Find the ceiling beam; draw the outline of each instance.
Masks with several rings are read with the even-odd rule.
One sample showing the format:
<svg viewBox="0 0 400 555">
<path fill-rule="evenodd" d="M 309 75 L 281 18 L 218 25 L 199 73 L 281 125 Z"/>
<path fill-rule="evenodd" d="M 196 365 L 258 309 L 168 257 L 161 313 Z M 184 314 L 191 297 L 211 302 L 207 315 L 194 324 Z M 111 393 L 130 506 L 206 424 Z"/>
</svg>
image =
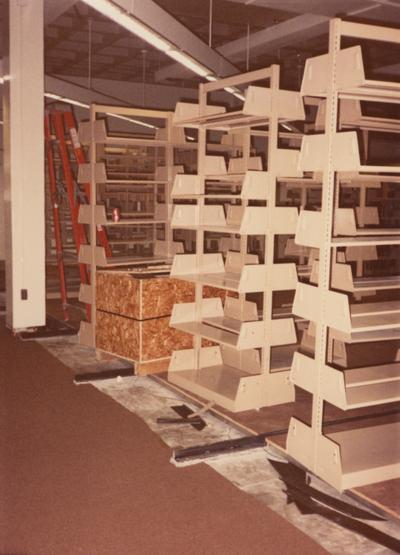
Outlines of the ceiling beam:
<svg viewBox="0 0 400 555">
<path fill-rule="evenodd" d="M 311 14 L 304 14 L 251 34 L 248 41 L 247 37 L 243 37 L 228 43 L 220 47 L 218 51 L 232 61 L 236 61 L 243 60 L 247 51 L 247 46 L 249 43 L 250 54 L 269 53 L 274 50 L 290 45 L 292 46 L 303 40 L 313 38 L 328 31 L 328 17 Z"/>
<path fill-rule="evenodd" d="M 278 9 L 294 13 L 302 14 L 309 13 L 322 15 L 330 17 L 334 17 L 340 14 L 348 13 L 353 10 L 361 10 L 368 6 L 376 3 L 376 0 L 290 0 L 229 0 L 237 4 L 242 4 L 271 9 Z"/>
<path fill-rule="evenodd" d="M 78 0 L 46 0 L 44 6 L 44 24 L 47 25 L 51 24 L 54 21 L 61 15 L 67 11 L 71 7 L 76 4 Z"/>
<path fill-rule="evenodd" d="M 178 87 L 156 85 L 139 83 L 112 81 L 105 79 L 98 79 L 94 78 L 92 82 L 92 90 L 87 87 L 87 79 L 79 77 L 59 78 L 55 76 L 45 76 L 45 91 L 54 94 L 88 104 L 92 102 L 107 104 L 118 105 L 134 106 L 138 107 L 142 105 L 143 99 L 143 92 L 145 91 L 146 104 L 157 109 L 174 110 L 177 101 L 184 99 L 192 100 L 197 98 L 197 90 Z"/>
<path fill-rule="evenodd" d="M 217 49 L 217 51 L 232 62 L 237 62 L 245 59 L 248 43 L 250 46 L 250 55 L 258 53 L 269 53 L 284 46 L 290 45 L 294 45 L 304 39 L 312 38 L 321 34 L 328 29 L 327 25 L 329 17 L 311 14 L 304 14 L 254 33 L 250 34 L 249 41 L 247 37 L 243 37 L 230 42 Z M 161 82 L 170 78 L 180 78 L 188 73 L 178 64 L 172 64 L 157 71 L 155 75 L 155 80 Z"/>
<path fill-rule="evenodd" d="M 209 69 L 211 73 L 222 77 L 236 74 L 239 70 L 219 53 L 211 48 L 204 42 L 176 19 L 152 0 L 117 0 L 113 0 L 113 3 L 148 27 L 153 30 L 173 45 L 179 50 L 189 55 L 197 62 Z M 96 10 L 101 11 L 100 3 L 98 8 L 94 6 Z"/>
<path fill-rule="evenodd" d="M 197 90 L 179 87 L 128 82 L 114 81 L 93 78 L 92 89 L 87 88 L 87 78 L 77 77 L 61 78 L 54 76 L 45 75 L 44 88 L 45 92 L 88 105 L 92 103 L 139 107 L 143 107 L 143 98 L 146 102 L 146 106 L 157 109 L 173 111 L 178 101 L 183 100 L 195 101 L 198 95 Z M 227 99 L 222 94 L 217 97 L 221 102 Z M 0 83 L 0 107 L 3 87 Z M 0 68 L 0 77 L 2 73 Z"/>
</svg>

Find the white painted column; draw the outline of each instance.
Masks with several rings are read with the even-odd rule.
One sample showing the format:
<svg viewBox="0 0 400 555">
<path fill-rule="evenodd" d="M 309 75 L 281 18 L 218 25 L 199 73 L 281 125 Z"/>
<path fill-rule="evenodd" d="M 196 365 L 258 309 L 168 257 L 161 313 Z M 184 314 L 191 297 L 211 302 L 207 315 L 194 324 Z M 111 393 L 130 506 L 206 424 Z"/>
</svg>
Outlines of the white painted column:
<svg viewBox="0 0 400 555">
<path fill-rule="evenodd" d="M 5 232 L 4 211 L 4 198 L 3 175 L 2 144 L 2 125 L 0 125 L 0 150 L 1 148 L 0 155 L 0 262 L 5 261 Z"/>
<path fill-rule="evenodd" d="M 43 26 L 43 0 L 6 0 L 5 29 L 4 75 L 7 76 L 3 89 L 4 143 L 4 187 L 5 221 L 6 287 L 6 320 L 8 327 L 16 330 L 45 324 L 45 243 L 44 184 L 44 97 Z"/>
</svg>

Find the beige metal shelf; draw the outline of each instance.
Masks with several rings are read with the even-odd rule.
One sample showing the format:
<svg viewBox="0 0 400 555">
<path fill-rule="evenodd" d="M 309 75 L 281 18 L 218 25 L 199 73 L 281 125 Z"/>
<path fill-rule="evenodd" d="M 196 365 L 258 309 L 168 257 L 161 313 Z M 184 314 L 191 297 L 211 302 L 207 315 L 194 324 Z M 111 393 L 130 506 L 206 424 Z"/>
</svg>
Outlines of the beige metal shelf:
<svg viewBox="0 0 400 555">
<path fill-rule="evenodd" d="M 255 255 L 247 255 L 245 259 L 246 264 L 242 265 L 239 253 L 229 252 L 225 264 L 221 254 L 204 254 L 201 258 L 201 265 L 197 266 L 196 255 L 190 255 L 184 254 L 175 256 L 171 270 L 171 276 L 185 281 L 196 282 L 206 285 L 213 286 L 242 293 L 260 291 L 264 288 L 263 278 L 266 266 L 258 264 L 258 257 Z"/>
<path fill-rule="evenodd" d="M 144 218 L 125 219 L 123 218 L 117 221 L 113 221 L 107 217 L 106 209 L 104 205 L 96 205 L 94 208 L 94 220 L 96 225 L 109 226 L 119 226 L 132 225 L 136 226 L 141 225 L 151 225 L 162 224 L 166 222 L 166 219 Z M 89 205 L 81 205 L 79 211 L 78 219 L 79 223 L 90 224 L 92 216 L 92 207 Z"/>
<path fill-rule="evenodd" d="M 165 147 L 168 143 L 167 139 L 163 139 L 140 137 L 129 135 L 113 135 L 108 133 L 106 125 L 105 119 L 98 119 L 92 122 L 81 122 L 79 126 L 78 137 L 80 142 L 85 145 L 91 144 L 93 138 L 95 143 L 107 145 L 141 146 L 161 146 Z M 154 125 L 149 124 L 148 128 L 154 133 L 156 129 Z M 142 125 L 147 124 L 143 120 Z"/>
<path fill-rule="evenodd" d="M 267 200 L 270 195 L 270 187 L 274 185 L 268 172 L 262 170 L 262 165 L 258 169 L 244 168 L 244 158 L 237 158 L 234 169 L 242 170 L 238 173 L 230 173 L 222 168 L 219 173 L 213 173 L 206 172 L 205 177 L 205 181 L 216 181 L 229 185 L 233 183 L 237 183 L 242 184 L 240 198 L 249 199 L 256 199 Z M 204 195 L 204 191 L 201 178 L 197 175 L 189 175 L 181 174 L 176 176 L 173 187 L 172 196 L 176 198 L 191 198 Z M 285 178 L 296 177 L 301 178 L 302 174 L 298 169 L 299 152 L 295 150 L 281 149 L 277 149 L 276 156 L 276 173 L 278 177 L 285 176 Z M 206 157 L 206 165 L 207 161 L 210 157 Z"/>
<path fill-rule="evenodd" d="M 353 368 L 340 370 L 326 364 L 322 372 L 321 393 L 326 401 L 336 406 L 342 410 L 346 410 L 378 405 L 393 402 L 400 400 L 400 367 L 399 363 L 388 364 L 358 368 Z M 316 394 L 315 376 L 317 369 L 315 360 L 303 354 L 297 352 L 294 355 L 290 378 L 293 383 L 312 394 Z"/>
<path fill-rule="evenodd" d="M 333 263 L 332 270 L 331 287 L 337 290 L 355 293 L 384 290 L 399 289 L 400 287 L 400 275 L 391 275 L 379 277 L 353 277 L 352 268 L 350 264 L 340 263 Z M 318 280 L 319 263 L 316 260 L 313 265 L 310 277 L 310 283 L 317 284 Z"/>
<path fill-rule="evenodd" d="M 350 305 L 346 294 L 328 290 L 326 297 L 327 310 L 326 321 L 327 325 L 342 333 L 344 337 L 348 336 L 349 341 L 355 342 L 359 334 L 361 339 L 367 333 L 372 341 L 375 334 L 379 335 L 383 332 L 394 332 L 398 336 L 400 329 L 400 301 L 365 303 Z M 313 322 L 318 322 L 320 296 L 319 288 L 303 283 L 298 283 L 293 305 L 293 313 Z"/>
<path fill-rule="evenodd" d="M 195 321 L 196 308 L 195 303 L 183 303 L 175 305 L 171 316 L 170 325 L 175 328 L 180 330 L 238 350 L 257 348 L 262 347 L 266 337 L 266 326 L 264 321 L 258 320 L 258 316 L 250 306 L 255 304 L 247 302 L 245 311 L 252 319 L 248 321 L 240 321 L 240 300 L 228 298 L 224 310 L 220 298 L 215 299 L 203 299 L 201 307 L 200 321 Z M 272 321 L 270 344 L 275 346 L 295 343 L 297 338 L 293 318 L 283 318 Z"/>
<path fill-rule="evenodd" d="M 400 120 L 394 118 L 374 117 L 363 114 L 360 100 L 356 99 L 342 99 L 340 113 L 340 129 L 355 128 L 365 131 L 378 131 L 388 133 L 400 133 Z M 322 99 L 319 103 L 315 124 L 315 130 L 323 130 L 326 113 L 326 102 Z"/>
<path fill-rule="evenodd" d="M 96 245 L 95 250 L 94 259 L 96 266 L 104 268 L 106 267 L 139 265 L 149 263 L 170 262 L 173 260 L 165 256 L 159 256 L 155 255 L 149 256 L 117 256 L 107 257 L 104 248 Z M 82 245 L 79 254 L 79 263 L 90 264 L 92 260 L 91 245 Z"/>
<path fill-rule="evenodd" d="M 210 194 L 204 194 L 201 179 L 198 175 L 189 175 L 181 174 L 176 176 L 172 191 L 172 197 L 177 199 L 192 198 L 235 198 L 257 200 L 267 200 L 268 196 L 268 173 L 263 171 L 248 171 L 240 175 L 231 176 L 227 179 L 228 183 L 225 182 L 225 176 L 219 176 L 223 179 L 216 178 L 215 180 L 224 182 L 225 187 L 233 183 L 238 183 L 242 186 L 240 192 L 235 194 L 218 193 Z"/>
<path fill-rule="evenodd" d="M 400 289 L 400 276 L 396 275 L 384 276 L 379 278 L 371 277 L 353 277 L 351 270 L 351 266 L 338 264 L 334 266 L 332 273 L 332 288 L 355 293 L 366 291 L 373 291 L 395 289 Z"/>
<path fill-rule="evenodd" d="M 275 208 L 274 212 L 276 215 L 272 222 L 266 222 L 265 208 L 261 207 L 230 205 L 227 208 L 227 213 L 226 218 L 222 205 L 208 205 L 201 207 L 194 205 L 176 205 L 174 211 L 171 224 L 172 228 L 195 229 L 200 229 L 211 232 L 244 235 L 258 235 L 267 233 L 269 231 L 285 234 L 291 234 L 295 233 L 298 213 L 297 208 L 287 207 Z"/>
<path fill-rule="evenodd" d="M 117 221 L 108 220 L 102 225 L 115 227 L 127 225 L 133 226 L 148 225 L 164 224 L 166 221 L 166 219 L 151 219 L 153 218 L 147 219 L 143 218 L 143 219 L 138 218 L 132 219 L 123 219 L 123 218 Z"/>
<path fill-rule="evenodd" d="M 216 129 L 223 130 L 236 129 L 244 127 L 250 127 L 265 126 L 269 117 L 272 115 L 272 93 L 271 89 L 251 85 L 246 88 L 245 98 L 242 110 L 228 112 L 224 109 L 208 106 L 206 114 L 202 116 L 198 105 L 191 104 L 185 107 L 178 103 L 174 118 L 174 125 L 186 127 L 201 127 L 209 129 Z M 278 112 L 277 116 L 280 121 L 291 121 L 304 120 L 305 116 L 304 107 L 299 93 L 290 91 L 278 90 Z M 182 116 L 184 111 L 186 117 Z"/>
<path fill-rule="evenodd" d="M 196 282 L 206 285 L 218 287 L 240 293 L 261 292 L 265 287 L 265 264 L 258 264 L 258 255 L 246 255 L 244 266 L 242 262 L 240 253 L 229 251 L 225 263 L 221 254 L 204 254 L 201 258 L 201 263 L 198 267 L 196 260 L 196 255 L 181 254 L 175 255 L 171 270 L 171 276 L 185 281 Z M 292 263 L 283 263 L 281 264 L 274 264 L 272 281 L 271 286 L 272 290 L 291 290 L 295 289 L 297 281 L 296 265 Z"/>
<path fill-rule="evenodd" d="M 162 179 L 136 178 L 135 179 L 129 178 L 124 178 L 108 177 L 106 166 L 104 162 L 95 162 L 93 170 L 90 163 L 83 164 L 79 165 L 78 172 L 78 183 L 87 183 L 91 181 L 91 172 L 94 171 L 94 177 L 97 184 L 117 185 L 136 185 L 134 184 L 143 185 L 154 185 L 167 183 L 167 178 Z"/>
<path fill-rule="evenodd" d="M 241 351 L 238 358 L 238 351 L 223 347 L 202 347 L 199 352 L 200 367 L 196 369 L 195 349 L 175 351 L 172 357 L 168 378 L 170 382 L 213 402 L 233 412 L 238 412 L 264 406 L 270 404 L 274 398 L 287 384 L 287 372 L 281 371 L 272 372 L 269 378 L 261 372 L 259 356 L 257 350 Z M 286 348 L 287 358 L 286 366 L 281 362 L 280 366 L 286 369 L 290 364 L 291 354 Z"/>
<path fill-rule="evenodd" d="M 129 239 L 125 239 L 127 240 L 119 239 L 109 239 L 109 243 L 111 246 L 114 245 L 129 245 L 146 244 L 150 244 L 154 243 L 152 239 L 144 239 L 133 238 Z"/>
<path fill-rule="evenodd" d="M 383 245 L 400 244 L 400 229 L 374 228 L 357 228 L 355 214 L 353 209 L 346 209 L 340 208 L 335 211 L 334 222 L 334 230 L 336 234 L 342 235 L 342 237 L 332 237 L 331 244 L 335 246 L 352 246 Z M 321 248 L 321 243 L 323 223 L 323 217 L 321 212 L 306 210 L 302 210 L 299 215 L 296 233 L 295 242 L 300 245 L 317 248 Z"/>
<path fill-rule="evenodd" d="M 354 98 L 360 100 L 374 100 L 379 99 L 380 102 L 400 102 L 400 83 L 394 81 L 374 80 L 365 78 L 365 73 L 361 46 L 357 45 L 352 47 L 339 50 L 337 54 L 337 63 L 336 78 L 337 88 L 340 98 Z M 327 87 L 330 80 L 330 76 L 329 53 L 306 60 L 301 89 L 302 96 L 318 96 L 325 97 L 328 91 Z M 382 40 L 386 40 L 383 34 Z"/>
<path fill-rule="evenodd" d="M 400 444 L 398 440 L 400 432 L 400 422 L 369 427 L 349 430 L 321 435 L 317 439 L 317 447 L 319 455 L 315 467 L 316 474 L 338 489 L 342 490 L 360 486 L 371 483 L 397 478 L 400 470 Z M 314 442 L 312 429 L 296 418 L 292 418 L 290 423 L 287 446 L 289 454 L 296 453 L 296 459 L 307 468 L 312 468 L 311 452 Z"/>
<path fill-rule="evenodd" d="M 389 235 L 387 236 L 372 236 L 350 237 L 336 237 L 331 240 L 331 244 L 336 247 L 354 247 L 388 245 L 396 245 L 400 244 L 400 235 Z"/>
<path fill-rule="evenodd" d="M 346 332 L 347 333 L 340 332 L 333 330 L 331 337 L 338 340 L 350 344 L 359 343 L 366 343 L 384 341 L 396 341 L 400 339 L 400 327 L 395 328 L 385 329 L 374 329 L 370 331 L 359 331 L 350 333 Z"/>
<path fill-rule="evenodd" d="M 336 210 L 334 224 L 334 234 L 336 235 L 357 237 L 368 236 L 373 236 L 377 237 L 382 236 L 389 236 L 400 235 L 400 228 L 384 228 L 376 226 L 377 227 L 357 227 L 355 211 L 351 208 L 341 208 Z M 379 224 L 379 221 L 375 223 Z"/>
<path fill-rule="evenodd" d="M 332 136 L 332 163 L 335 170 L 339 172 L 362 172 L 376 174 L 380 173 L 397 175 L 400 173 L 400 169 L 398 165 L 365 165 L 361 164 L 357 133 L 354 131 L 344 131 L 342 132 L 334 132 Z M 328 136 L 324 134 L 304 135 L 302 142 L 299 159 L 299 170 L 306 172 L 310 171 L 321 172 L 324 170 L 324 154 L 327 148 Z"/>
</svg>

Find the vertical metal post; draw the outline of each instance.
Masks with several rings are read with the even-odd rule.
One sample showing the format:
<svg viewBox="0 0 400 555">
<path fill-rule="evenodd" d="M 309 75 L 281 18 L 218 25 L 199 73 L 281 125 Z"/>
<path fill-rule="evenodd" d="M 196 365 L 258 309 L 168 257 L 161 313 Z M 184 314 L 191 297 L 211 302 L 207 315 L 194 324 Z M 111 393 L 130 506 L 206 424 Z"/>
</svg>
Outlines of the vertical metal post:
<svg viewBox="0 0 400 555">
<path fill-rule="evenodd" d="M 3 163 L 2 158 L 0 153 L 0 167 L 1 165 L 0 172 L 0 261 L 4 261 L 5 257 L 5 233 L 4 210 L 4 189 L 3 180 Z M 0 130 L 2 133 L 2 126 L 0 126 Z M 2 143 L 0 142 L 1 147 L 2 149 Z M 0 141 L 2 140 L 0 137 Z"/>
<path fill-rule="evenodd" d="M 326 143 L 325 166 L 323 174 L 322 203 L 322 212 L 323 228 L 321 241 L 318 284 L 320 296 L 320 315 L 316 325 L 315 357 L 317 368 L 317 374 L 316 387 L 313 398 L 312 418 L 313 442 L 313 470 L 317 470 L 318 460 L 318 437 L 322 433 L 323 417 L 323 398 L 321 392 L 321 383 L 323 371 L 327 359 L 329 343 L 328 338 L 329 329 L 326 323 L 327 297 L 330 287 L 330 280 L 332 261 L 332 255 L 331 242 L 333 230 L 333 215 L 335 204 L 335 171 L 333 153 L 333 143 L 337 129 L 338 101 L 336 82 L 336 74 L 337 54 L 340 48 L 340 19 L 335 19 L 330 22 L 329 38 L 330 78 L 328 89 L 326 105 L 325 131 L 327 139 Z"/>
<path fill-rule="evenodd" d="M 90 211 L 91 215 L 90 228 L 90 249 L 91 253 L 90 276 L 90 283 L 92 291 L 92 299 L 90 319 L 91 325 L 91 334 L 92 347 L 96 346 L 96 288 L 96 277 L 97 263 L 96 265 L 97 237 L 96 210 L 97 200 L 96 164 L 97 160 L 97 147 L 94 128 L 97 115 L 96 105 L 91 104 L 90 109 L 91 135 L 90 148 L 89 152 L 90 162 Z"/>
<path fill-rule="evenodd" d="M 9 76 L 3 88 L 4 136 L 4 186 L 6 245 L 6 321 L 8 326 L 14 330 L 44 325 L 46 320 L 45 299 L 45 192 L 44 165 L 44 99 L 43 24 L 43 0 L 9 0 L 6 4 L 4 23 L 5 46 L 4 59 L 4 74 Z"/>
<path fill-rule="evenodd" d="M 88 87 L 91 91 L 92 87 L 92 20 L 90 17 L 88 20 Z"/>
<path fill-rule="evenodd" d="M 209 38 L 208 45 L 211 49 L 212 47 L 212 34 L 213 14 L 213 0 L 209 0 Z"/>
<path fill-rule="evenodd" d="M 198 153 L 197 172 L 202 184 L 201 194 L 204 194 L 205 186 L 205 160 L 207 144 L 207 131 L 205 127 L 200 124 L 198 132 Z M 204 198 L 199 198 L 198 201 L 199 226 L 196 232 L 196 273 L 199 274 L 202 265 L 204 252 L 204 232 L 200 224 L 203 211 L 204 211 Z M 203 294 L 203 287 L 201 283 L 196 282 L 195 287 L 195 317 L 196 321 L 201 321 L 201 310 Z M 199 114 L 200 118 L 206 114 L 207 100 L 207 93 L 204 89 L 204 84 L 199 84 Z M 200 358 L 202 339 L 199 335 L 194 335 L 195 367 L 197 369 L 201 368 Z"/>
<path fill-rule="evenodd" d="M 165 123 L 167 130 L 166 136 L 167 144 L 165 147 L 165 163 L 167 170 L 167 182 L 165 185 L 166 216 L 167 220 L 165 224 L 165 239 L 167 247 L 167 258 L 171 258 L 174 254 L 173 249 L 173 231 L 171 227 L 171 223 L 173 210 L 173 205 L 171 196 L 173 183 L 174 165 L 174 152 L 173 137 L 172 112 L 169 111 L 165 119 Z"/>
<path fill-rule="evenodd" d="M 274 235 L 271 230 L 271 223 L 275 215 L 274 213 L 276 202 L 276 171 L 275 167 L 276 153 L 278 146 L 278 94 L 280 75 L 280 69 L 278 65 L 271 65 L 271 71 L 270 88 L 272 96 L 272 108 L 268 127 L 269 131 L 268 138 L 267 166 L 268 176 L 268 195 L 266 217 L 266 224 L 264 248 L 264 263 L 266 266 L 265 281 L 265 285 L 263 293 L 263 317 L 265 321 L 266 337 L 262 351 L 261 366 L 263 373 L 268 373 L 271 366 L 271 345 L 272 323 L 273 293 L 272 288 L 274 255 Z"/>
<path fill-rule="evenodd" d="M 250 66 L 250 25 L 248 22 L 247 26 L 246 41 L 246 70 L 248 73 Z"/>
</svg>

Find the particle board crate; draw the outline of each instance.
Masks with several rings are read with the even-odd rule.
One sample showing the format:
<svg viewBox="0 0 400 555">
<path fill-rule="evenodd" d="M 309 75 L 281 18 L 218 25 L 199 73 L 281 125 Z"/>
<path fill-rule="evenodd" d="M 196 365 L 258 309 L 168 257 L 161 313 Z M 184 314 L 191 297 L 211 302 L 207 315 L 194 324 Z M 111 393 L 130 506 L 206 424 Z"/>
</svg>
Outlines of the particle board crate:
<svg viewBox="0 0 400 555">
<path fill-rule="evenodd" d="M 102 351 L 133 361 L 135 365 L 135 371 L 140 375 L 165 371 L 168 366 L 170 356 L 173 350 L 190 348 L 192 344 L 192 336 L 169 327 L 169 316 L 139 320 L 120 315 L 97 310 L 96 341 L 96 347 Z"/>
<path fill-rule="evenodd" d="M 167 274 L 156 274 L 123 270 L 113 271 L 99 271 L 96 275 L 96 349 L 134 362 L 136 372 L 141 375 L 166 371 L 173 351 L 192 347 L 193 337 L 184 332 L 171 328 L 169 324 L 173 305 L 178 302 L 194 302 L 195 284 L 172 278 Z M 224 300 L 227 292 L 217 288 L 205 286 L 203 293 L 205 297 L 218 297 Z"/>
</svg>

